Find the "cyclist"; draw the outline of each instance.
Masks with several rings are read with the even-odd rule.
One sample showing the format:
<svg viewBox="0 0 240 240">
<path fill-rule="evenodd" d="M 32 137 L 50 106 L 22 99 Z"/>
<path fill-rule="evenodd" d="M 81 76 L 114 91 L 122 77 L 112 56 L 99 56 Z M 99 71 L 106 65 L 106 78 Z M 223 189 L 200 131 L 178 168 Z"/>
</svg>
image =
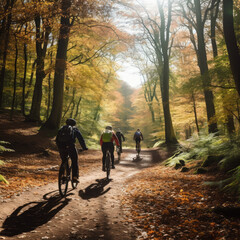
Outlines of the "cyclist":
<svg viewBox="0 0 240 240">
<path fill-rule="evenodd" d="M 102 150 L 103 155 L 102 160 L 102 170 L 105 171 L 105 164 L 106 154 L 107 150 L 109 150 L 111 155 L 112 165 L 112 169 L 115 169 L 114 162 L 114 146 L 113 142 L 114 140 L 116 144 L 119 148 L 119 142 L 117 137 L 113 131 L 111 126 L 107 126 L 102 134 L 100 139 L 100 143 Z"/>
<path fill-rule="evenodd" d="M 119 141 L 120 147 L 120 151 L 122 154 L 122 141 L 125 141 L 125 138 L 120 129 L 119 128 L 116 132 L 116 135 Z"/>
<path fill-rule="evenodd" d="M 78 153 L 75 144 L 76 138 L 77 138 L 83 150 L 89 150 L 86 146 L 85 142 L 81 133 L 75 125 L 76 125 L 76 120 L 70 118 L 66 120 L 66 125 L 62 126 L 59 130 L 56 139 L 56 144 L 57 144 L 60 155 L 61 158 L 63 162 L 67 160 L 69 155 L 70 159 L 71 157 L 72 165 L 72 170 L 73 180 L 74 182 L 78 182 L 79 173 L 78 160 Z"/>
<path fill-rule="evenodd" d="M 143 139 L 143 136 L 140 130 L 141 129 L 136 129 L 138 130 L 134 133 L 133 140 L 135 140 L 136 144 L 136 151 L 137 149 L 138 142 L 140 145 L 140 143 Z"/>
</svg>

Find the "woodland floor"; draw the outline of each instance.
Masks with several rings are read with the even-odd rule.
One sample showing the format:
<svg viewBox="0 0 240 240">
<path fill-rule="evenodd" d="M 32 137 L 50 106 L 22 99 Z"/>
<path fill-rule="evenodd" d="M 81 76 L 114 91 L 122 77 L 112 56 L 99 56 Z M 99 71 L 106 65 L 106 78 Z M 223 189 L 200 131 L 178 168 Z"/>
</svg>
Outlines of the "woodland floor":
<svg viewBox="0 0 240 240">
<path fill-rule="evenodd" d="M 204 184 L 204 182 L 213 180 L 216 176 L 212 175 L 197 175 L 190 172 L 184 173 L 165 166 L 161 162 L 172 153 L 162 149 L 151 149 L 142 151 L 140 160 L 136 161 L 134 150 L 124 150 L 121 161 L 116 165 L 116 169 L 112 171 L 110 181 L 105 180 L 105 173 L 101 171 L 101 151 L 91 150 L 79 153 L 80 183 L 76 190 L 70 190 L 66 198 L 59 198 L 57 184 L 58 167 L 60 162 L 57 150 L 52 140 L 38 134 L 37 127 L 30 123 L 25 122 L 20 118 L 14 121 L 9 121 L 6 114 L 0 114 L 0 140 L 11 141 L 11 147 L 15 149 L 15 153 L 5 153 L 0 156 L 0 160 L 4 160 L 5 164 L 0 167 L 0 173 L 8 179 L 10 185 L 0 184 L 0 239 L 24 239 L 28 240 L 53 239 L 66 239 L 77 240 L 84 239 L 93 240 L 102 239 L 106 240 L 175 239 L 185 240 L 190 239 L 230 239 L 240 239 L 240 204 L 236 199 Z"/>
</svg>

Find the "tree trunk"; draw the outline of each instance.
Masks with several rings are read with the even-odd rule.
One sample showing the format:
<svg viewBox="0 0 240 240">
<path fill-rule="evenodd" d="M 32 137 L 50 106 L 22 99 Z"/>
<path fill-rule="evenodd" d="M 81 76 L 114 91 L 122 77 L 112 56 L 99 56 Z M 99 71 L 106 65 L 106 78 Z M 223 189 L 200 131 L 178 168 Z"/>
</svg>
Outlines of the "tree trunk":
<svg viewBox="0 0 240 240">
<path fill-rule="evenodd" d="M 76 111 L 74 117 L 75 118 L 77 118 L 79 113 L 80 116 L 79 110 L 80 108 L 80 102 L 81 104 L 82 97 L 80 96 L 77 104 Z M 79 117 L 79 118 L 80 118 L 81 117 Z"/>
<path fill-rule="evenodd" d="M 62 0 L 61 7 L 62 12 L 60 32 L 59 35 L 57 51 L 55 67 L 54 83 L 53 94 L 53 101 L 51 113 L 48 119 L 41 129 L 49 129 L 56 130 L 59 128 L 61 120 L 63 103 L 64 83 L 64 78 L 66 65 L 67 51 L 70 29 L 70 14 L 71 0 Z"/>
<path fill-rule="evenodd" d="M 45 59 L 48 41 L 48 37 L 50 33 L 49 29 L 47 28 L 46 28 L 44 40 L 41 36 L 41 31 L 40 33 L 41 25 L 41 20 L 40 16 L 36 16 L 35 18 L 36 32 L 36 50 L 37 54 L 36 69 L 36 79 L 33 96 L 32 100 L 32 104 L 29 117 L 29 120 L 39 122 L 41 121 L 40 116 L 41 105 L 42 95 L 42 84 L 43 80 L 45 77 L 44 65 L 44 61 Z M 42 48 L 42 41 L 44 41 L 44 45 Z"/>
<path fill-rule="evenodd" d="M 223 0 L 223 26 L 225 41 L 226 42 L 229 59 L 232 72 L 238 94 L 240 95 L 240 69 L 239 65 L 240 61 L 240 54 L 238 46 L 234 29 L 233 14 L 233 0 Z"/>
<path fill-rule="evenodd" d="M 218 56 L 218 52 L 216 40 L 216 22 L 219 10 L 219 6 L 220 0 L 217 0 L 217 4 L 211 11 L 211 40 L 213 53 L 213 57 L 216 58 Z M 215 4 L 215 1 L 214 2 Z"/>
<path fill-rule="evenodd" d="M 16 0 L 8 0 L 6 5 L 5 10 L 10 12 L 6 18 L 6 23 L 5 27 L 3 23 L 2 27 L 3 26 L 1 37 L 3 40 L 3 56 L 1 56 L 2 58 L 2 65 L 0 75 L 0 108 L 2 108 L 3 104 L 3 92 L 5 77 L 6 64 L 7 56 L 8 49 L 9 37 L 10 28 L 12 20 L 12 10 L 11 10 L 14 4 L 14 1 Z"/>
<path fill-rule="evenodd" d="M 24 43 L 24 73 L 22 87 L 22 97 L 21 110 L 23 115 L 25 116 L 25 94 L 26 82 L 27 66 L 27 60 L 28 62 L 27 53 L 27 45 L 28 44 Z M 26 33 L 27 27 L 26 25 L 25 33 Z"/>
<path fill-rule="evenodd" d="M 196 32 L 197 30 L 198 48 L 197 54 L 198 56 L 198 63 L 200 70 L 201 75 L 202 77 L 205 100 L 205 101 L 207 113 L 208 125 L 208 129 L 209 133 L 213 133 L 218 131 L 215 115 L 214 99 L 212 91 L 209 88 L 211 81 L 208 72 L 207 56 L 206 52 L 206 48 L 204 38 L 204 25 L 202 20 L 200 0 L 194 0 L 195 4 L 196 11 L 196 21 L 197 27 Z"/>
<path fill-rule="evenodd" d="M 10 116 L 10 120 L 14 119 L 13 118 L 13 114 L 15 106 L 16 92 L 16 88 L 17 72 L 17 67 L 18 55 L 18 51 L 17 38 L 15 33 L 15 57 L 14 72 L 14 79 L 13 92 L 12 103 Z"/>
<path fill-rule="evenodd" d="M 193 108 L 194 112 L 195 123 L 196 125 L 197 131 L 199 134 L 199 127 L 197 115 L 196 104 L 194 93 L 192 93 Z"/>
<path fill-rule="evenodd" d="M 36 63 L 36 59 L 35 59 L 32 65 L 31 75 L 30 78 L 28 86 L 29 89 L 26 94 L 25 98 L 29 98 L 28 97 L 30 93 L 30 89 L 32 85 L 33 81 L 34 70 Z"/>
<path fill-rule="evenodd" d="M 175 144 L 178 142 L 174 131 L 171 117 L 169 99 L 169 53 L 170 51 L 169 40 L 171 21 L 172 8 L 171 1 L 168 1 L 168 15 L 167 24 L 166 22 L 163 7 L 158 0 L 158 7 L 161 21 L 160 30 L 160 44 L 161 48 L 160 52 L 162 52 L 162 56 L 158 55 L 159 66 L 161 66 L 161 62 L 163 67 L 160 71 L 158 70 L 159 75 L 160 79 L 160 85 L 162 97 L 162 101 L 164 117 L 165 127 L 165 142 L 168 144 Z"/>
</svg>

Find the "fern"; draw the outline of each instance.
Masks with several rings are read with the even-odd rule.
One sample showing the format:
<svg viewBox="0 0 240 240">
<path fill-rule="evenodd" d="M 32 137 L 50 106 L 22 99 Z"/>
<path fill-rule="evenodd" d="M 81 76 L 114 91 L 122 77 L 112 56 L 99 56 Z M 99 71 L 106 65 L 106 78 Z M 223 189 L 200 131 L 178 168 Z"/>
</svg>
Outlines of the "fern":
<svg viewBox="0 0 240 240">
<path fill-rule="evenodd" d="M 4 141 L 0 141 L 0 153 L 7 152 L 14 152 L 14 150 L 6 147 L 2 145 L 6 145 L 11 143 L 9 143 Z M 3 183 L 9 184 L 7 180 L 0 174 L 0 182 L 5 182 Z M 4 164 L 4 162 L 0 160 L 0 165 Z"/>
</svg>

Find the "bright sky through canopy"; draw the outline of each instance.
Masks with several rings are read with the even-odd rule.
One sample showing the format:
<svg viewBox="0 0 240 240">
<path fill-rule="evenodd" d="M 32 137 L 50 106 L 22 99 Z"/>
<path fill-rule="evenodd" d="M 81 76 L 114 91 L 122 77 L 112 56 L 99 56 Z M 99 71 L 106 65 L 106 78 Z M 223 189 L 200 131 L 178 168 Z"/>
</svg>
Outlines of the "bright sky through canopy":
<svg viewBox="0 0 240 240">
<path fill-rule="evenodd" d="M 128 83 L 131 87 L 135 88 L 139 88 L 141 85 L 141 77 L 139 73 L 139 70 L 135 67 L 128 63 L 123 63 L 121 66 L 123 67 L 117 72 L 119 76 L 120 79 Z"/>
</svg>

